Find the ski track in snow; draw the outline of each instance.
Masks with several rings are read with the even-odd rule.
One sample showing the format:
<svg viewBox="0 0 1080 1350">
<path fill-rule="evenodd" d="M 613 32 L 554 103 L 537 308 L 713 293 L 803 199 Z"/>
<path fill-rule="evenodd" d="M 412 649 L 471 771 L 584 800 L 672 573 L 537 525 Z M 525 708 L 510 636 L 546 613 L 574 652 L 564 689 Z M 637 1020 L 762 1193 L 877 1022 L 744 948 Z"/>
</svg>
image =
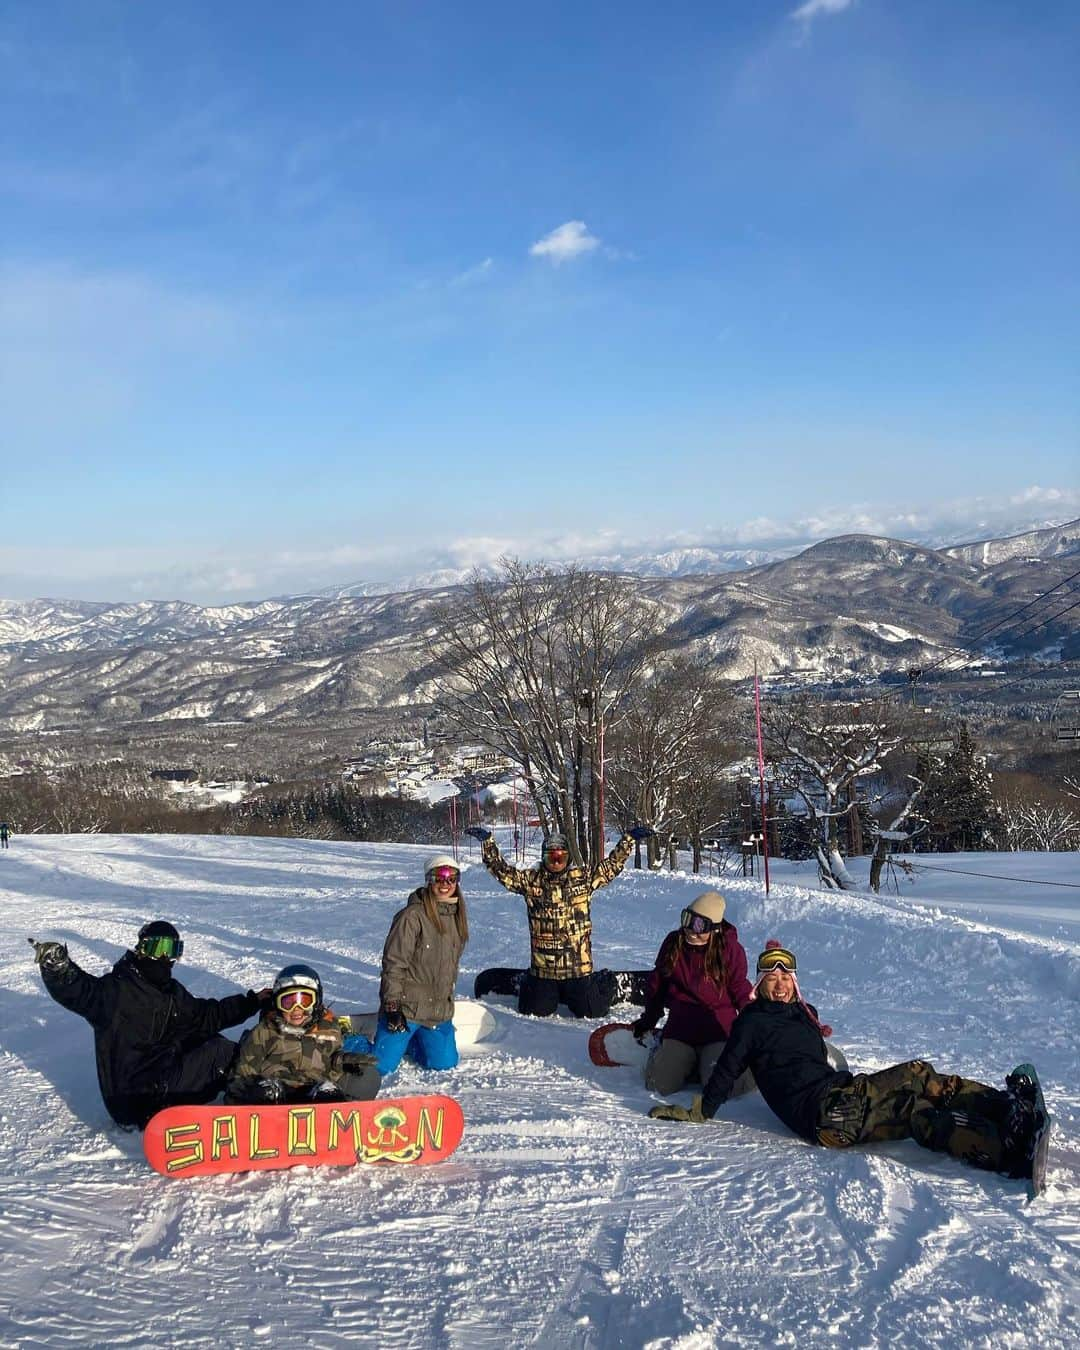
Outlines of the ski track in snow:
<svg viewBox="0 0 1080 1350">
<path fill-rule="evenodd" d="M 45 996 L 25 938 L 59 937 L 91 972 L 107 969 L 149 916 L 175 919 L 188 945 L 180 977 L 201 996 L 264 985 L 286 961 L 311 960 L 340 1006 L 375 1006 L 381 945 L 390 918 L 416 883 L 429 848 L 207 837 L 42 836 L 18 839 L 0 858 L 0 1071 L 6 1084 L 0 1114 L 0 1342 L 16 1346 L 193 1346 L 286 1344 L 485 1347 L 944 1346 L 1074 1346 L 1080 1313 L 1080 905 L 1069 892 L 937 875 L 896 895 L 821 894 L 798 867 L 780 865 L 770 898 L 753 879 L 720 881 L 750 957 L 775 935 L 799 954 L 801 982 L 857 1070 L 917 1057 L 996 1083 L 1020 1059 L 1037 1063 L 1055 1122 L 1047 1194 L 1028 1206 L 1024 1184 L 978 1172 L 907 1142 L 840 1154 L 794 1139 L 755 1095 L 734 1102 L 707 1128 L 650 1121 L 639 1070 L 592 1066 L 584 1048 L 592 1023 L 521 1018 L 510 1000 L 488 1000 L 499 1021 L 493 1038 L 465 1052 L 458 1070 L 436 1078 L 405 1066 L 383 1094 L 440 1089 L 460 1099 L 468 1124 L 454 1157 L 432 1168 L 301 1169 L 175 1182 L 150 1172 L 138 1138 L 110 1125 L 96 1089 L 90 1029 Z M 628 872 L 595 898 L 596 954 L 611 967 L 646 966 L 700 878 Z M 485 966 L 522 964 L 527 942 L 522 905 L 475 866 L 465 877 L 472 933 L 458 992 Z M 955 855 L 944 864 L 1059 880 L 1076 879 L 1075 855 Z"/>
</svg>

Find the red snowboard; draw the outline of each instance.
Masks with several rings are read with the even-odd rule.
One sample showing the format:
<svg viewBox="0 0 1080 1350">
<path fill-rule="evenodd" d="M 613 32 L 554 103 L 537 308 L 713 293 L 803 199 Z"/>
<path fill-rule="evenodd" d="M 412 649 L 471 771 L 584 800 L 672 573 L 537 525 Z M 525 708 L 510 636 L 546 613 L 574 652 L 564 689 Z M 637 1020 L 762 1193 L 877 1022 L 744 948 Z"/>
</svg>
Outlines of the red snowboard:
<svg viewBox="0 0 1080 1350">
<path fill-rule="evenodd" d="M 589 1036 L 588 1049 L 591 1062 L 604 1067 L 617 1067 L 623 1065 L 636 1065 L 643 1067 L 658 1038 L 656 1031 L 650 1031 L 644 1039 L 644 1043 L 637 1041 L 632 1037 L 632 1023 L 614 1022 L 597 1027 Z M 624 1033 L 615 1037 L 612 1033 Z"/>
<path fill-rule="evenodd" d="M 303 1166 L 348 1166 L 358 1163 L 434 1163 L 449 1157 L 463 1137 L 464 1121 L 460 1105 L 450 1097 L 434 1095 L 355 1102 L 262 1106 L 211 1105 L 167 1108 L 152 1117 L 143 1135 L 144 1149 L 151 1166 L 165 1176 L 179 1177 Z"/>
</svg>

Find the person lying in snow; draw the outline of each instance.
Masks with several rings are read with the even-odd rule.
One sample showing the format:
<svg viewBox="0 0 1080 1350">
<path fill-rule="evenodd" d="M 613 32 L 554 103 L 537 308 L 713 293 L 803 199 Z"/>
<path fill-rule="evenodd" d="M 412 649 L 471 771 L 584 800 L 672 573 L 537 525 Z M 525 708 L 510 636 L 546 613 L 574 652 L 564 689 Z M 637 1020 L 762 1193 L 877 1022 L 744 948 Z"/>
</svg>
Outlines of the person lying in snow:
<svg viewBox="0 0 1080 1350">
<path fill-rule="evenodd" d="M 377 1095 L 381 1079 L 372 1056 L 343 1053 L 343 1035 L 332 1013 L 324 1007 L 322 981 L 314 969 L 300 963 L 286 966 L 274 979 L 272 1003 L 255 1027 L 244 1034 L 232 1066 L 225 1097 L 226 1103 L 255 1105 L 320 1101 L 370 1100 Z"/>
<path fill-rule="evenodd" d="M 751 986 L 747 976 L 747 958 L 734 926 L 725 919 L 726 900 L 716 891 L 704 891 L 681 912 L 680 927 L 665 937 L 647 981 L 645 1009 L 631 1029 L 639 1040 L 658 1024 L 666 1007 L 669 1011 L 660 1044 L 648 1060 L 645 1072 L 646 1087 L 663 1094 L 679 1091 L 690 1080 L 706 1084 L 725 1046 L 738 1013 L 750 1000 Z M 753 1077 L 747 1070 L 729 1094 L 735 1096 L 754 1090 Z"/>
<path fill-rule="evenodd" d="M 461 954 L 469 937 L 465 900 L 460 888 L 460 869 L 452 856 L 441 854 L 431 857 L 425 865 L 425 885 L 413 891 L 405 907 L 394 916 L 384 947 L 380 991 L 380 1012 L 373 1046 L 363 1035 L 347 1036 L 344 1047 L 351 1052 L 373 1051 L 379 1072 L 384 1076 L 396 1070 L 406 1053 L 423 1069 L 449 1070 L 459 1063 L 453 1022 L 454 994 Z"/>
<path fill-rule="evenodd" d="M 758 958 L 752 1001 L 737 1018 L 730 1038 L 702 1094 L 694 1098 L 691 1108 L 664 1104 L 649 1111 L 650 1118 L 701 1123 L 711 1120 L 728 1098 L 739 1075 L 749 1067 L 768 1106 L 794 1133 L 832 1149 L 888 1140 L 911 1138 L 928 1149 L 946 1152 L 974 1166 L 1016 1177 L 1031 1175 L 1031 1153 L 1038 1124 L 1027 1083 L 1008 1080 L 1006 1092 L 956 1075 L 940 1075 L 928 1061 L 913 1060 L 866 1075 L 834 1070 L 828 1065 L 822 1028 L 814 1008 L 803 1000 L 797 980 L 795 955 L 772 939 Z"/>
<path fill-rule="evenodd" d="M 94 1030 L 98 1080 L 106 1108 L 118 1125 L 143 1128 L 154 1113 L 168 1106 L 210 1102 L 221 1091 L 237 1048 L 236 1043 L 218 1033 L 253 1017 L 270 997 L 270 989 L 218 998 L 196 998 L 171 974 L 185 947 L 176 928 L 167 921 L 157 919 L 141 927 L 134 948 L 127 951 L 105 975 L 89 975 L 72 960 L 64 943 L 31 941 L 47 992 L 59 1004 L 85 1018 Z"/>
</svg>

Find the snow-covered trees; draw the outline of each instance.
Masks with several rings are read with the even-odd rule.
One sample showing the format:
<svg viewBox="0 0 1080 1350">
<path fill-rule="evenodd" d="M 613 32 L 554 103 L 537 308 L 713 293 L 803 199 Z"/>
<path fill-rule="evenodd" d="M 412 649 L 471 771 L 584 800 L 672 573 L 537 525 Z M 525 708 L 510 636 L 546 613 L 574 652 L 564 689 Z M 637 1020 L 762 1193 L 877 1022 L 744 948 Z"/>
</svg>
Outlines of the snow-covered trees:
<svg viewBox="0 0 1080 1350">
<path fill-rule="evenodd" d="M 823 886 L 848 890 L 855 885 L 845 867 L 839 841 L 838 821 L 857 809 L 855 789 L 856 781 L 879 770 L 887 757 L 907 739 L 906 715 L 890 697 L 856 703 L 830 702 L 806 693 L 770 701 L 763 707 L 763 730 L 777 782 L 800 798 L 814 828 L 816 854 Z"/>
<path fill-rule="evenodd" d="M 919 753 L 915 774 L 925 785 L 913 823 L 922 827 L 918 845 L 920 849 L 945 852 L 996 849 L 1001 844 L 1003 821 L 993 793 L 993 777 L 966 724 L 961 721 L 950 749 L 926 749 Z"/>
<path fill-rule="evenodd" d="M 628 579 L 571 568 L 560 570 L 510 559 L 494 581 L 476 576 L 460 595 L 441 609 L 428 648 L 440 681 L 439 705 L 449 723 L 463 738 L 481 742 L 507 756 L 517 767 L 530 789 L 543 830 L 560 829 L 584 864 L 594 863 L 605 852 L 600 834 L 601 748 L 604 738 L 617 733 L 630 696 L 649 665 L 658 628 L 655 609 L 642 605 L 638 589 Z"/>
</svg>

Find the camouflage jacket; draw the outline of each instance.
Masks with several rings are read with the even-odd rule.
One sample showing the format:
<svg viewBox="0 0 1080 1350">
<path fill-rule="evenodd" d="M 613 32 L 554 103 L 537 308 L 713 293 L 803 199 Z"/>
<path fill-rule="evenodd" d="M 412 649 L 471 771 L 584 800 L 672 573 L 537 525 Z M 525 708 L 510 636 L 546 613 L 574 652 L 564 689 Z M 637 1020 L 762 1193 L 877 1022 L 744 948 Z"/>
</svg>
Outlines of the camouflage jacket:
<svg viewBox="0 0 1080 1350">
<path fill-rule="evenodd" d="M 456 926 L 457 904 L 436 904 L 442 932 L 424 905 L 424 890 L 420 887 L 410 895 L 407 905 L 394 916 L 384 947 L 380 991 L 380 1004 L 384 1008 L 389 1004 L 398 1005 L 408 1020 L 433 1027 L 454 1017 L 454 992 L 463 945 Z"/>
<path fill-rule="evenodd" d="M 331 1012 L 325 1009 L 320 1020 L 313 1025 L 299 1029 L 287 1028 L 275 1011 L 265 1013 L 256 1026 L 244 1034 L 231 1068 L 226 1096 L 243 1081 L 267 1078 L 279 1080 L 289 1088 L 303 1087 L 327 1080 L 337 1082 L 343 1073 L 341 1061 L 342 1032 Z"/>
<path fill-rule="evenodd" d="M 591 944 L 591 898 L 597 889 L 613 880 L 623 868 L 633 847 L 633 840 L 626 834 L 590 875 L 583 868 L 572 865 L 560 874 L 551 873 L 541 864 L 527 870 L 517 869 L 503 859 L 493 839 L 484 841 L 482 856 L 487 869 L 506 889 L 522 895 L 526 903 L 530 932 L 532 973 L 540 978 L 562 981 L 588 975 L 593 971 Z"/>
</svg>

